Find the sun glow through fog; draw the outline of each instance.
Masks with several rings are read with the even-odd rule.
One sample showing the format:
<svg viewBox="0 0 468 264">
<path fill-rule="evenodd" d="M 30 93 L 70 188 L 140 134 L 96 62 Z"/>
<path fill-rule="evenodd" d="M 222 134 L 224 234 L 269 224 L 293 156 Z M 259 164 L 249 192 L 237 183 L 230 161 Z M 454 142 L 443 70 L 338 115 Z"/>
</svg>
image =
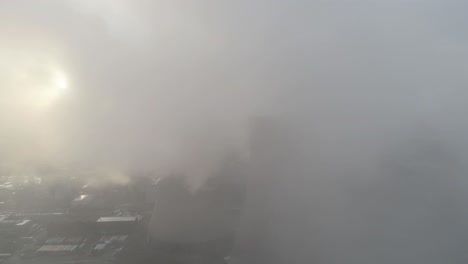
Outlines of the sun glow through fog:
<svg viewBox="0 0 468 264">
<path fill-rule="evenodd" d="M 69 86 L 68 80 L 65 72 L 55 67 L 50 67 L 47 65 L 38 65 L 32 69 L 33 73 L 26 72 L 21 74 L 23 77 L 20 83 L 17 84 L 22 92 L 20 96 L 20 104 L 25 104 L 32 108 L 33 111 L 44 109 L 47 109 L 59 100 L 65 93 Z"/>
<path fill-rule="evenodd" d="M 54 75 L 54 80 L 53 82 L 57 89 L 64 90 L 68 88 L 68 82 L 67 78 L 64 73 L 60 71 L 56 71 Z"/>
<path fill-rule="evenodd" d="M 40 84 L 40 90 L 41 96 L 40 94 L 39 102 L 41 106 L 49 106 L 61 97 L 62 97 L 64 92 L 68 89 L 68 81 L 66 76 L 63 72 L 55 69 L 51 75 L 51 79 L 44 84 Z"/>
</svg>

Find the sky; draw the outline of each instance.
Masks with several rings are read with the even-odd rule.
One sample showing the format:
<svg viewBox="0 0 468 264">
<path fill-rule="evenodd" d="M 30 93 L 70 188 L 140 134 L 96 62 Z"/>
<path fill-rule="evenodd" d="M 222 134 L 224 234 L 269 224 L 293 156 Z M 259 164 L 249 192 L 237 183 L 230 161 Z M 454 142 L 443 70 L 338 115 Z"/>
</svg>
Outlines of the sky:
<svg viewBox="0 0 468 264">
<path fill-rule="evenodd" d="M 236 150 L 248 157 L 251 122 L 258 116 L 267 116 L 288 127 L 294 136 L 287 140 L 302 151 L 296 167 L 282 184 L 291 188 L 301 186 L 305 188 L 285 200 L 282 209 L 313 198 L 306 195 L 308 186 L 322 186 L 315 193 L 313 206 L 302 208 L 332 208 L 320 220 L 324 246 L 337 241 L 350 241 L 372 221 L 358 213 L 351 227 L 336 219 L 351 217 L 364 195 L 351 200 L 349 195 L 357 190 L 376 190 L 375 183 L 395 178 L 393 170 L 381 164 L 417 151 L 420 145 L 440 145 L 462 162 L 468 157 L 467 127 L 465 108 L 468 61 L 466 19 L 464 14 L 467 4 L 459 0 L 325 1 L 241 0 L 237 1 L 127 0 L 47 0 L 41 1 L 5 0 L 0 2 L 0 150 L 0 166 L 16 173 L 30 173 L 43 166 L 105 172 L 147 170 L 162 174 L 175 173 L 189 174 L 195 179 L 202 179 L 214 171 L 225 151 Z M 331 251 L 324 250 L 323 259 L 338 262 L 355 257 L 356 263 L 366 263 L 360 250 L 331 256 Z M 456 172 L 439 171 L 433 178 L 445 177 L 450 184 L 465 186 L 462 175 L 466 172 L 462 165 Z M 414 226 L 424 218 L 422 214 L 414 217 Z M 277 163 L 288 167 L 290 157 Z M 407 209 L 396 206 L 395 212 Z M 422 212 L 433 210 L 423 206 Z M 280 220 L 278 230 L 284 230 Z M 430 246 L 420 248 L 424 253 Z"/>
<path fill-rule="evenodd" d="M 1 125 L 5 134 L 2 140 L 2 154 L 9 163 L 81 163 L 91 166 L 151 167 L 169 163 L 208 163 L 222 148 L 243 145 L 248 121 L 252 116 L 286 114 L 294 116 L 314 116 L 327 125 L 345 128 L 336 118 L 370 120 L 392 126 L 412 119 L 443 116 L 445 108 L 452 108 L 454 118 L 463 90 L 466 49 L 463 28 L 463 3 L 459 1 L 338 1 L 235 1 L 204 1 L 193 3 L 178 1 L 52 1 L 2 1 L 0 51 L 2 55 Z M 57 93 L 41 86 L 53 85 L 54 78 L 66 78 L 67 88 Z M 203 161 L 195 161 L 193 155 L 181 158 L 185 152 L 202 152 Z"/>
<path fill-rule="evenodd" d="M 28 1 L 2 1 L 2 43 L 0 49 L 5 58 L 1 65 L 4 69 L 2 79 L 2 111 L 1 124 L 6 134 L 1 141 L 5 165 L 23 168 L 43 164 L 55 166 L 116 167 L 120 170 L 143 169 L 160 169 L 166 172 L 185 167 L 205 173 L 222 150 L 241 146 L 245 132 L 243 126 L 249 116 L 269 101 L 269 93 L 258 94 L 251 83 L 242 76 L 249 74 L 243 59 L 236 56 L 242 49 L 223 37 L 224 31 L 202 13 L 214 13 L 216 10 L 203 10 L 203 6 L 193 10 L 178 10 L 179 3 L 143 1 L 137 4 L 127 1 L 42 1 L 32 3 Z M 40 99 L 55 89 L 55 70 L 66 77 L 67 87 L 51 98 Z M 157 11 L 148 13 L 149 9 Z"/>
</svg>

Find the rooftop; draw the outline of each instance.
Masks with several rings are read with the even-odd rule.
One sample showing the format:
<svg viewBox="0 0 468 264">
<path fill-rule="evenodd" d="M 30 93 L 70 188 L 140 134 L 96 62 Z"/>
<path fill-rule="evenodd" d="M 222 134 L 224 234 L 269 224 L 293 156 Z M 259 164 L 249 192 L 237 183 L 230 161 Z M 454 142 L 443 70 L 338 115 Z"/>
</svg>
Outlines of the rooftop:
<svg viewBox="0 0 468 264">
<path fill-rule="evenodd" d="M 88 196 L 89 195 L 81 195 L 79 196 L 72 201 L 77 202 L 85 200 Z"/>
<path fill-rule="evenodd" d="M 71 252 L 77 248 L 77 245 L 45 245 L 43 246 L 36 251 L 38 252 Z"/>
<path fill-rule="evenodd" d="M 114 216 L 110 217 L 102 217 L 97 220 L 97 222 L 135 222 L 137 219 L 137 217 L 133 216 Z"/>
</svg>

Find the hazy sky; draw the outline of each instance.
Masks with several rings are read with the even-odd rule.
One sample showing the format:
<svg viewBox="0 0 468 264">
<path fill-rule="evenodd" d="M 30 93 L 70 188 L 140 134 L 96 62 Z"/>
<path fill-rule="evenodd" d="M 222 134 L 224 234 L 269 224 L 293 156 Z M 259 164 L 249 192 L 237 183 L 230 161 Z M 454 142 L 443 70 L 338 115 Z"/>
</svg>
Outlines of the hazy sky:
<svg viewBox="0 0 468 264">
<path fill-rule="evenodd" d="M 437 128 L 462 135 L 466 126 L 462 125 L 464 89 L 466 83 L 467 55 L 464 10 L 467 6 L 461 1 L 368 1 L 196 1 L 90 1 L 30 1 L 21 0 L 0 2 L 0 52 L 1 58 L 0 93 L 0 151 L 4 166 L 25 167 L 43 164 L 131 168 L 197 170 L 204 173 L 224 149 L 233 146 L 243 149 L 248 120 L 255 115 L 284 115 L 289 120 L 299 120 L 332 142 L 357 144 L 353 137 L 361 138 L 371 148 L 379 148 L 372 143 L 415 122 L 428 122 Z M 60 84 L 66 82 L 66 89 L 59 89 Z"/>
<path fill-rule="evenodd" d="M 73 164 L 107 167 L 157 169 L 161 166 L 168 170 L 186 166 L 204 172 L 225 148 L 241 146 L 247 117 L 269 101 L 270 93 L 262 92 L 246 60 L 248 52 L 238 37 L 230 36 L 238 29 L 232 20 L 227 28 L 222 24 L 224 7 L 212 7 L 206 3 L 194 5 L 173 1 L 142 1 L 138 3 L 129 1 L 3 1 L 1 11 L 1 38 L 0 51 L 4 59 L 1 63 L 1 129 L 5 134 L 0 141 L 4 165 L 20 167 L 33 166 L 37 163 L 50 163 L 54 165 Z M 56 89 L 56 78 L 66 78 L 66 89 Z"/>
</svg>

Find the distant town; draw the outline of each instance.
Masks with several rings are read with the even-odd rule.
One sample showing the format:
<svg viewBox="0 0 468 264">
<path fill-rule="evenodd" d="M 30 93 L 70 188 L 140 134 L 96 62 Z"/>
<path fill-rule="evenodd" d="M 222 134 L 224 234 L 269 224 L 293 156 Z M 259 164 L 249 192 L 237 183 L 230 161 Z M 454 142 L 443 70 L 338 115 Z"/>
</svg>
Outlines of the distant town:
<svg viewBox="0 0 468 264">
<path fill-rule="evenodd" d="M 243 185 L 231 182 L 227 177 L 214 177 L 198 190 L 190 190 L 183 177 L 174 176 L 161 178 L 145 175 L 133 177 L 125 183 L 88 184 L 85 180 L 75 177 L 23 177 L 1 176 L 0 181 L 0 263 L 50 264 L 57 263 L 77 264 L 82 263 L 146 263 L 159 260 L 163 263 L 225 263 L 232 245 L 243 197 Z"/>
</svg>

